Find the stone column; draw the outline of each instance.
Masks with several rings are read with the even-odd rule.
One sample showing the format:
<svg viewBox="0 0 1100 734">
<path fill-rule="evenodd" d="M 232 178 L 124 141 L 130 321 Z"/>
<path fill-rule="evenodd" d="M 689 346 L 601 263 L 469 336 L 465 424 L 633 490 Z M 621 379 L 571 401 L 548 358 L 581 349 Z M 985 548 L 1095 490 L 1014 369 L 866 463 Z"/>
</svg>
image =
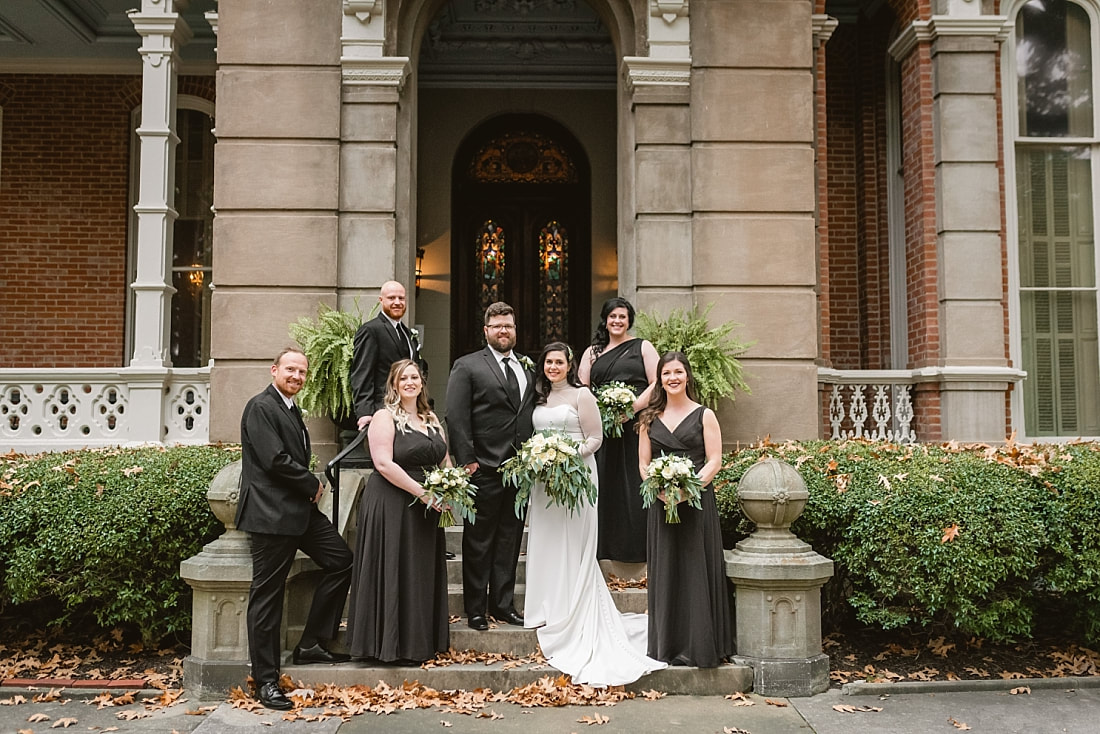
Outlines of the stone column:
<svg viewBox="0 0 1100 734">
<path fill-rule="evenodd" d="M 808 696 L 828 690 L 829 658 L 822 653 L 820 588 L 833 574 L 833 561 L 818 554 L 789 531 L 790 524 L 801 514 L 808 497 L 804 482 L 792 465 L 773 459 L 766 459 L 749 468 L 739 482 L 738 497 L 742 510 L 758 529 L 733 550 L 725 552 L 727 574 L 736 587 L 736 663 L 751 665 L 754 672 L 754 692 L 763 695 L 790 696 Z"/>
<path fill-rule="evenodd" d="M 980 3 L 963 0 L 938 0 L 930 20 L 914 21 L 889 49 L 900 64 L 923 44 L 930 46 L 935 214 L 938 355 L 930 354 L 918 368 L 918 379 L 927 383 L 921 389 L 939 392 L 941 436 L 967 441 L 1003 441 L 1007 423 L 1005 393 L 1023 374 L 1008 366 L 1003 282 L 1002 203 L 997 73 L 1000 45 L 1012 30 L 1005 17 L 981 15 Z"/>
<path fill-rule="evenodd" d="M 141 9 L 130 13 L 128 17 L 143 40 L 139 52 L 142 58 L 142 97 L 141 118 L 138 129 L 140 160 L 138 188 L 136 246 L 136 278 L 130 285 L 135 294 L 133 348 L 129 367 L 123 370 L 129 383 L 128 442 L 133 443 L 161 442 L 164 425 L 163 392 L 170 365 L 170 304 L 174 289 L 170 283 L 174 223 L 177 216 L 174 206 L 175 174 L 177 73 L 179 63 L 178 50 L 193 36 L 176 9 L 182 4 L 177 0 L 142 0 Z"/>
<path fill-rule="evenodd" d="M 244 402 L 270 382 L 269 365 L 280 349 L 291 342 L 288 325 L 303 316 L 315 316 L 320 303 L 335 307 L 340 166 L 340 5 L 309 0 L 282 0 L 262 3 L 243 0 L 220 0 L 218 8 L 218 92 L 217 141 L 215 157 L 214 290 L 212 301 L 211 441 L 239 441 L 239 421 Z M 332 423 L 326 420 L 309 423 L 315 446 L 323 443 Z"/>
<path fill-rule="evenodd" d="M 754 441 L 769 433 L 774 438 L 817 438 L 820 429 L 816 361 L 818 357 L 815 214 L 814 46 L 820 26 L 812 14 L 814 4 L 805 0 L 774 0 L 767 2 L 730 2 L 726 0 L 692 0 L 692 187 L 693 228 L 691 253 L 695 303 L 715 305 L 710 317 L 713 322 L 733 321 L 745 325 L 735 333 L 745 341 L 756 341 L 743 360 L 753 392 L 719 407 L 724 442 Z"/>
</svg>

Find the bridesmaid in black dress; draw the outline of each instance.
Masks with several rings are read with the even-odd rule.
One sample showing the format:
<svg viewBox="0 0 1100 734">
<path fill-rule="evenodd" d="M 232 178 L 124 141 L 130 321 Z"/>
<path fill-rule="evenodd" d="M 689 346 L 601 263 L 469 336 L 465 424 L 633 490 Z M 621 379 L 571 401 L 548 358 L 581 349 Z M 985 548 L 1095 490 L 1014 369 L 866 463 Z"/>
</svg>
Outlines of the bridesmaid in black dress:
<svg viewBox="0 0 1100 734">
<path fill-rule="evenodd" d="M 444 530 L 438 527 L 440 508 L 424 506 L 423 468 L 449 462 L 446 442 L 439 420 L 430 409 L 419 366 L 409 359 L 394 363 L 389 374 L 384 407 L 375 413 L 370 423 L 368 437 L 375 470 L 364 489 L 359 511 L 358 535 L 350 595 L 348 647 L 353 657 L 388 663 L 419 663 L 449 649 L 449 633 Z"/>
<path fill-rule="evenodd" d="M 699 511 L 682 502 L 679 507 L 680 524 L 666 524 L 664 503 L 654 503 L 648 510 L 648 560 L 649 656 L 676 666 L 716 667 L 734 653 L 729 597 L 726 581 L 719 517 L 711 481 L 721 467 L 721 430 L 714 412 L 696 402 L 693 377 L 685 354 L 670 351 L 661 358 L 658 367 L 659 379 L 648 406 L 639 417 L 639 459 L 642 476 L 651 460 L 663 454 L 685 456 L 691 460 L 704 486 Z"/>
<path fill-rule="evenodd" d="M 640 479 L 636 470 L 638 463 L 638 439 L 635 419 L 631 419 L 623 425 L 622 437 L 605 437 L 596 457 L 599 482 L 597 558 L 627 563 L 640 564 L 646 562 L 646 513 L 641 504 Z M 618 381 L 633 388 L 637 396 L 634 406 L 636 415 L 648 404 L 651 388 L 656 378 L 656 367 L 659 357 L 651 342 L 630 335 L 628 330 L 634 325 L 635 310 L 628 300 L 616 297 L 604 303 L 592 342 L 583 354 L 578 367 L 578 376 L 582 383 L 589 385 L 594 392 L 608 383 Z"/>
</svg>

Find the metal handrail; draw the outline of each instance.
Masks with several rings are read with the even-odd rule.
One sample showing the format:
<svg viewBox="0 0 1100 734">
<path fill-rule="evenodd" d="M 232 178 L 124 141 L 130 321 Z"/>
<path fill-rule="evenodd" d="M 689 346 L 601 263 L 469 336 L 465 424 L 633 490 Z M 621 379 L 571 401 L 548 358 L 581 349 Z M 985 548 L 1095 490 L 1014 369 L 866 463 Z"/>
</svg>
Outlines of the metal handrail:
<svg viewBox="0 0 1100 734">
<path fill-rule="evenodd" d="M 339 532 L 340 466 L 347 456 L 362 445 L 367 435 L 367 429 L 364 427 L 353 440 L 326 465 L 325 476 L 329 480 L 332 491 L 332 523 Z M 355 459 L 358 467 L 374 468 L 369 456 L 365 461 L 361 459 Z"/>
</svg>

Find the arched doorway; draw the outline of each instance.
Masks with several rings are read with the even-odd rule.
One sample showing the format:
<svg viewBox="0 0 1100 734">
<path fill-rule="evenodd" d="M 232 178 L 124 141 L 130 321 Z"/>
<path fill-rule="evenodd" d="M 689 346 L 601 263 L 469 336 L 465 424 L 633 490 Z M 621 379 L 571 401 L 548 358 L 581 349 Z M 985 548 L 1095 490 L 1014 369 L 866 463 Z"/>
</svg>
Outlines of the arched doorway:
<svg viewBox="0 0 1100 734">
<path fill-rule="evenodd" d="M 588 159 L 575 137 L 563 126 L 546 117 L 532 114 L 504 114 L 493 118 L 474 129 L 457 149 L 452 170 L 451 244 L 452 300 L 451 359 L 483 347 L 482 315 L 487 304 L 504 300 L 517 310 L 517 349 L 535 356 L 548 341 L 563 340 L 577 347 L 588 342 L 591 288 L 590 173 Z"/>
</svg>

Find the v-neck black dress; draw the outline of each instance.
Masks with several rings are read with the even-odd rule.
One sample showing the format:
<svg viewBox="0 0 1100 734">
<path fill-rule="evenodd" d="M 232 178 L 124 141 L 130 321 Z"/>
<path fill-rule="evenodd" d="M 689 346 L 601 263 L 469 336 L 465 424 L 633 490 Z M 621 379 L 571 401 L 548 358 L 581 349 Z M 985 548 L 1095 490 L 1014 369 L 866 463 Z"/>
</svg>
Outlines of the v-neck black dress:
<svg viewBox="0 0 1100 734">
<path fill-rule="evenodd" d="M 439 515 L 407 492 L 394 486 L 376 471 L 370 475 L 360 502 L 358 532 L 350 597 L 348 646 L 351 656 L 389 662 L 405 660 L 423 661 L 449 649 L 449 631 L 444 530 L 438 527 Z M 445 458 L 447 447 L 444 439 L 436 430 L 426 434 L 412 429 L 394 434 L 393 459 L 416 481 L 423 481 L 425 467 L 438 465 Z"/>
<path fill-rule="evenodd" d="M 713 489 L 708 485 L 704 490 L 698 510 L 685 503 L 679 505 L 680 524 L 666 524 L 664 504 L 656 501 L 648 510 L 648 600 L 649 622 L 648 653 L 650 657 L 675 665 L 715 667 L 735 652 L 731 626 L 730 597 L 726 580 L 719 518 Z M 697 471 L 706 463 L 702 420 L 705 408 L 700 406 L 671 431 L 657 418 L 648 426 L 653 457 L 676 454 L 690 458 Z"/>
<path fill-rule="evenodd" d="M 596 455 L 597 472 L 599 479 L 598 520 L 599 524 L 597 558 L 630 563 L 646 562 L 646 513 L 641 501 L 636 418 L 624 423 L 621 437 L 605 437 Z M 633 388 L 636 395 L 644 391 L 648 384 L 642 352 L 643 339 L 635 338 L 602 353 L 592 364 L 590 379 L 593 391 L 611 382 L 619 381 Z"/>
</svg>

